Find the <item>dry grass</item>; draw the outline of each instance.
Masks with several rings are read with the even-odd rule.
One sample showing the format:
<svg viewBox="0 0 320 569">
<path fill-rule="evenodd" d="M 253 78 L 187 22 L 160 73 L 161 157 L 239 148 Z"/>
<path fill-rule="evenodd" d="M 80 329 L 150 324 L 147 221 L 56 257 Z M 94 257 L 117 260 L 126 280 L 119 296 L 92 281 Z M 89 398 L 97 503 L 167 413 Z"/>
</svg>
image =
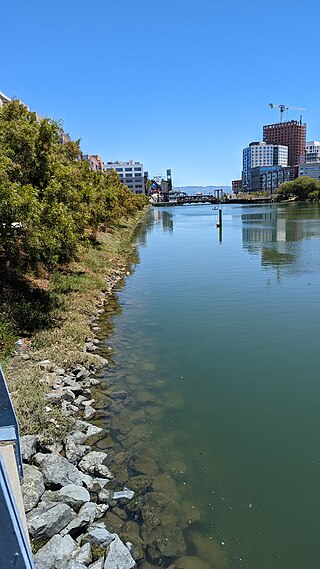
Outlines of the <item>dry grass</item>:
<svg viewBox="0 0 320 569">
<path fill-rule="evenodd" d="M 51 315 L 51 325 L 33 334 L 29 342 L 31 359 L 26 361 L 17 356 L 13 358 L 6 364 L 5 374 L 11 394 L 22 434 L 40 434 L 47 440 L 52 440 L 62 436 L 70 426 L 70 422 L 64 418 L 57 407 L 48 413 L 45 409 L 45 395 L 54 380 L 54 375 L 39 369 L 39 362 L 46 359 L 50 360 L 54 365 L 64 367 L 67 371 L 78 364 L 87 365 L 98 361 L 95 356 L 84 351 L 85 338 L 92 336 L 89 319 L 96 310 L 99 294 L 108 288 L 108 282 L 115 272 L 124 271 L 130 254 L 133 249 L 132 237 L 134 229 L 145 213 L 141 213 L 123 224 L 119 229 L 99 234 L 96 246 L 82 252 L 81 258 L 62 271 L 54 273 L 48 282 L 42 278 L 41 287 L 49 290 L 50 294 L 55 300 Z"/>
</svg>

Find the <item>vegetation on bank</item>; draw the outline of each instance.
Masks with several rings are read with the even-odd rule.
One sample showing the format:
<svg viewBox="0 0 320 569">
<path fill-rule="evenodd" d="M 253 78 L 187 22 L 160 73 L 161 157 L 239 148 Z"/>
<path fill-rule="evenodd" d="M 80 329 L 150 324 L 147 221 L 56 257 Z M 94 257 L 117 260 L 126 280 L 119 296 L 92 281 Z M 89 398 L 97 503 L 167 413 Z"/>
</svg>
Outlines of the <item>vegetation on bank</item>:
<svg viewBox="0 0 320 569">
<path fill-rule="evenodd" d="M 35 277 L 44 276 L 45 280 L 56 270 L 83 255 L 84 251 L 97 246 L 97 232 L 117 227 L 120 221 L 133 215 L 147 204 L 147 198 L 143 195 L 136 195 L 123 185 L 115 171 L 104 173 L 91 171 L 88 163 L 79 159 L 81 153 L 78 142 L 60 143 L 62 131 L 60 124 L 47 118 L 37 122 L 35 113 L 31 112 L 16 99 L 0 108 L 0 352 L 0 360 L 11 350 L 15 337 L 25 331 L 32 332 L 51 323 L 49 314 L 55 306 L 55 296 L 35 283 Z"/>
<path fill-rule="evenodd" d="M 276 198 L 279 201 L 293 197 L 295 197 L 300 201 L 319 201 L 320 195 L 320 181 L 306 176 L 302 176 L 290 182 L 286 182 L 282 183 L 277 191 Z"/>
<path fill-rule="evenodd" d="M 263 198 L 270 197 L 270 193 L 268 192 L 264 192 L 260 191 L 262 192 L 238 192 L 236 195 L 237 198 L 243 200 L 250 200 L 253 198 Z"/>
<path fill-rule="evenodd" d="M 106 173 L 92 172 L 87 162 L 80 160 L 79 142 L 60 143 L 62 131 L 60 124 L 50 119 L 36 120 L 36 116 L 18 101 L 13 101 L 0 108 L 0 363 L 6 366 L 6 375 L 19 419 L 22 432 L 56 432 L 67 427 L 61 417 L 46 420 L 44 394 L 50 381 L 39 368 L 38 362 L 42 359 L 50 359 L 57 365 L 67 368 L 78 363 L 88 363 L 92 357 L 83 350 L 85 338 L 92 335 L 89 326 L 89 318 L 94 310 L 99 292 L 106 289 L 106 282 L 114 271 L 123 270 L 126 258 L 131 248 L 132 231 L 141 216 L 148 201 L 145 195 L 136 195 L 123 185 L 114 171 Z M 18 339 L 22 345 L 19 349 L 31 354 L 30 359 L 15 358 L 9 364 L 7 359 L 15 347 Z"/>
<path fill-rule="evenodd" d="M 127 271 L 129 267 L 128 258 L 132 260 L 133 248 L 132 236 L 136 226 L 145 214 L 145 209 L 124 221 L 115 229 L 97 234 L 97 246 L 86 249 L 81 257 L 64 267 L 58 268 L 46 277 L 31 278 L 28 303 L 31 311 L 35 304 L 35 297 L 41 290 L 42 296 L 37 305 L 37 314 L 34 322 L 38 324 L 32 332 L 27 329 L 22 333 L 22 345 L 16 349 L 23 354 L 28 354 L 31 359 L 24 360 L 19 356 L 5 361 L 5 374 L 18 418 L 22 434 L 40 434 L 47 440 L 52 440 L 63 435 L 69 429 L 69 421 L 62 416 L 59 407 L 53 407 L 49 413 L 45 411 L 46 404 L 45 395 L 55 378 L 55 374 L 49 372 L 45 369 L 40 369 L 39 362 L 49 360 L 54 365 L 68 370 L 80 365 L 88 366 L 93 363 L 97 364 L 96 357 L 84 350 L 84 339 L 93 337 L 89 322 L 91 315 L 96 312 L 98 300 L 101 291 L 108 290 L 110 279 Z"/>
<path fill-rule="evenodd" d="M 37 269 L 40 265 L 50 270 L 62 263 L 71 262 L 79 252 L 80 246 L 87 245 L 90 238 L 94 240 L 96 232 L 101 225 L 108 226 L 116 224 L 121 218 L 131 216 L 146 203 L 146 196 L 133 194 L 120 181 L 116 172 L 92 172 L 87 162 L 79 159 L 81 152 L 78 142 L 59 143 L 62 132 L 60 124 L 47 118 L 37 122 L 36 116 L 17 100 L 4 105 L 0 112 L 0 260 L 8 266 L 19 266 L 22 270 Z"/>
</svg>

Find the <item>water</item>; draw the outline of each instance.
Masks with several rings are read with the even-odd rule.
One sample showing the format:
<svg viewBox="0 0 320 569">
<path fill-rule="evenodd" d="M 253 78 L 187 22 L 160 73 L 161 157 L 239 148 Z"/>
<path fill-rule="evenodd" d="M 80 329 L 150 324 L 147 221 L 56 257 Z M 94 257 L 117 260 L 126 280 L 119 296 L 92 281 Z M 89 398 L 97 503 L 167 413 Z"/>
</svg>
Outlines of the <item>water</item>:
<svg viewBox="0 0 320 569">
<path fill-rule="evenodd" d="M 280 206 L 223 206 L 223 231 L 221 243 L 216 225 L 218 212 L 210 206 L 190 206 L 154 209 L 136 236 L 140 262 L 136 259 L 132 273 L 116 296 L 104 323 L 105 353 L 112 347 L 112 364 L 106 374 L 105 388 L 127 389 L 129 395 L 122 407 L 116 408 L 118 423 L 112 423 L 112 413 L 101 413 L 117 444 L 156 458 L 160 471 L 155 480 L 153 489 L 167 494 L 177 503 L 186 520 L 181 521 L 188 554 L 203 560 L 212 569 L 314 569 L 320 565 L 319 533 L 320 519 L 320 383 L 319 379 L 320 317 L 319 289 L 320 281 L 320 208 L 315 205 L 292 204 Z M 119 430 L 119 421 L 128 427 Z"/>
</svg>

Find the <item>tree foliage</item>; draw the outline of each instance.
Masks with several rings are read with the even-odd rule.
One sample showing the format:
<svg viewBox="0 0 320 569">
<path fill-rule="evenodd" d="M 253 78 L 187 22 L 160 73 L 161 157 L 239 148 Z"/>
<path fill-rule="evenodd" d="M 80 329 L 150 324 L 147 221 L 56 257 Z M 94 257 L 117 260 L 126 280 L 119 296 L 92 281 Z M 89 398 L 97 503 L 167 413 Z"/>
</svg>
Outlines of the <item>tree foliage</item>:
<svg viewBox="0 0 320 569">
<path fill-rule="evenodd" d="M 62 129 L 60 123 L 47 118 L 37 121 L 36 116 L 18 101 L 14 100 L 0 108 L 0 258 L 8 265 L 20 265 L 24 268 L 36 267 L 40 264 L 50 269 L 59 264 L 68 262 L 76 256 L 80 244 L 85 242 L 90 234 L 95 233 L 101 224 L 109 225 L 114 224 L 122 217 L 131 215 L 147 203 L 146 196 L 134 194 L 122 184 L 115 171 L 97 173 L 91 171 L 88 163 L 79 159 L 81 152 L 79 142 L 60 143 Z"/>
<path fill-rule="evenodd" d="M 277 192 L 277 194 L 280 199 L 287 198 L 295 196 L 301 201 L 318 201 L 320 196 L 320 181 L 306 176 L 302 176 L 290 182 L 285 182 L 281 184 Z"/>
</svg>

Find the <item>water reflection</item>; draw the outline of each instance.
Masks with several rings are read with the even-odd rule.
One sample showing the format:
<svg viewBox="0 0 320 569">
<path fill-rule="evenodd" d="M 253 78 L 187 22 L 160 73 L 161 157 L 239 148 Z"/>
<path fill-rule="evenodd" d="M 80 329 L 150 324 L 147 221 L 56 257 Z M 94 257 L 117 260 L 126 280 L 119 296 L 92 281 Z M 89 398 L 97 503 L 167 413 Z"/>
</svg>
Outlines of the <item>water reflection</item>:
<svg viewBox="0 0 320 569">
<path fill-rule="evenodd" d="M 299 265 L 303 254 L 303 248 L 299 246 L 299 243 L 307 239 L 319 239 L 320 235 L 319 214 L 319 206 L 310 207 L 303 204 L 296 204 L 285 206 L 265 206 L 256 211 L 246 212 L 241 215 L 242 225 L 242 234 L 243 246 L 250 254 L 260 254 L 262 266 L 275 268 Z"/>
<path fill-rule="evenodd" d="M 162 227 L 165 232 L 173 233 L 173 214 L 169 211 L 166 209 L 154 208 L 153 213 L 153 218 L 155 223 L 157 224 L 162 223 Z"/>
</svg>

